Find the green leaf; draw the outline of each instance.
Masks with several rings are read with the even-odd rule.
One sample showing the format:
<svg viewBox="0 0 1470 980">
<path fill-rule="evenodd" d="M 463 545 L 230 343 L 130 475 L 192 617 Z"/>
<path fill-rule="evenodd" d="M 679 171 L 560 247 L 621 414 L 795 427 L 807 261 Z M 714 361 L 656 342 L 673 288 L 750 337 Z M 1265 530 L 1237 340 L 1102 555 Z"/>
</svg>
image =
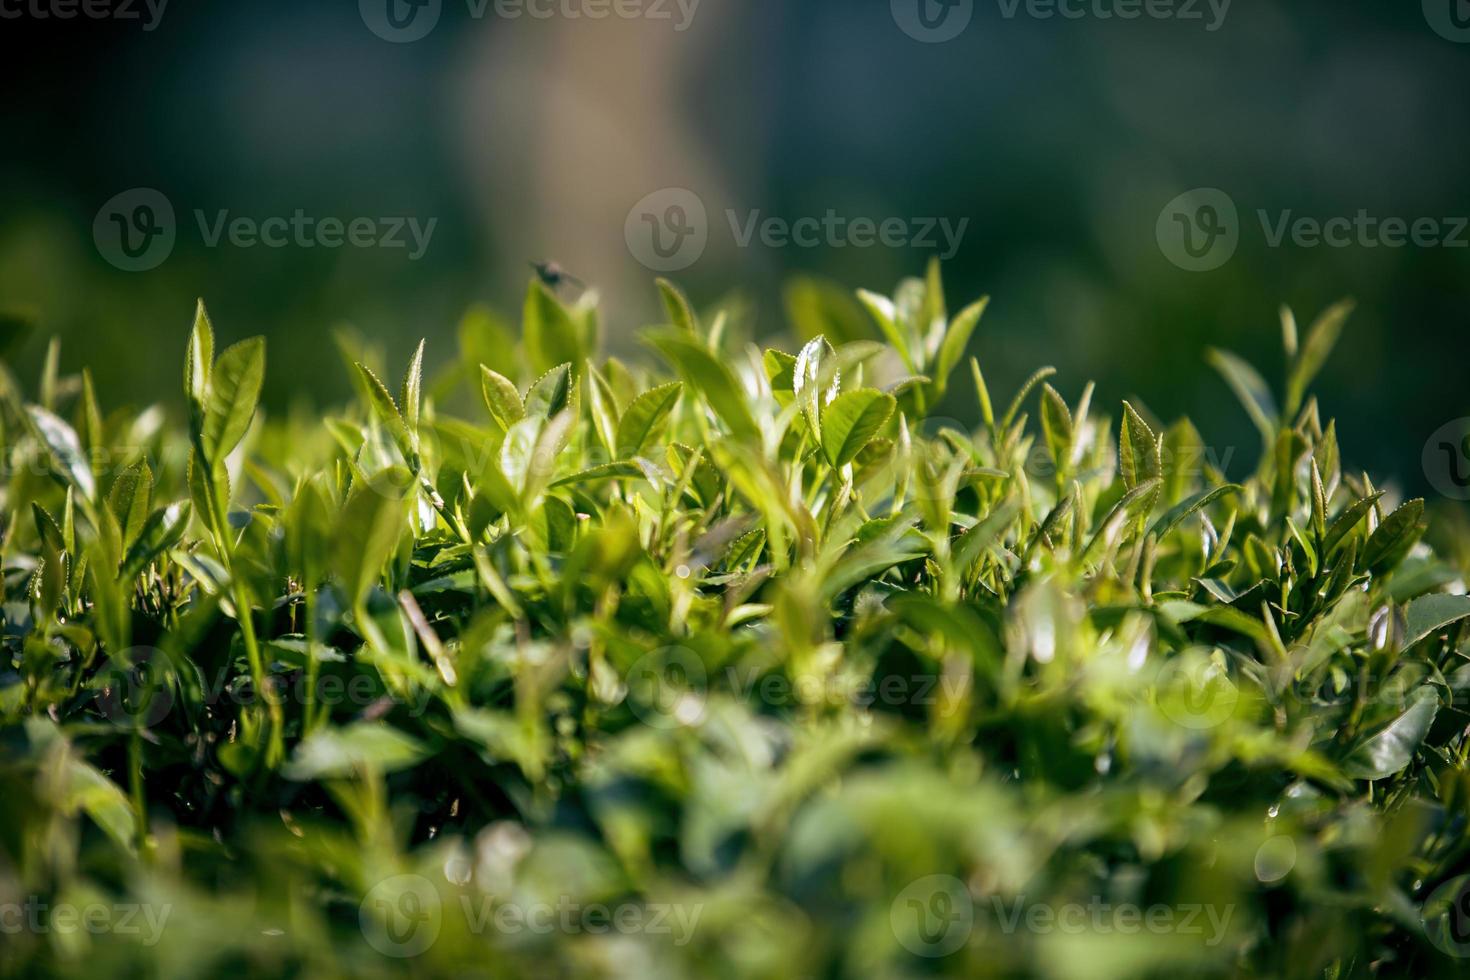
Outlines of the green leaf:
<svg viewBox="0 0 1470 980">
<path fill-rule="evenodd" d="M 153 475 L 145 460 L 140 460 L 122 472 L 115 481 L 109 495 L 108 504 L 116 518 L 121 531 L 123 545 L 130 546 L 137 536 L 150 511 L 153 482 Z"/>
<path fill-rule="evenodd" d="M 828 337 L 837 345 L 870 338 L 872 334 L 869 317 L 847 289 L 832 283 L 809 276 L 798 276 L 788 281 L 783 291 L 783 301 L 787 320 L 801 339 L 806 342 L 818 336 Z"/>
<path fill-rule="evenodd" d="M 1173 507 L 1159 518 L 1149 529 L 1149 533 L 1161 540 L 1193 514 L 1226 495 L 1243 492 L 1243 488 L 1237 485 L 1230 484 L 1197 493 Z"/>
<path fill-rule="evenodd" d="M 187 475 L 190 497 L 196 513 L 200 515 L 207 528 L 214 532 L 228 527 L 227 515 L 230 493 L 228 474 L 223 465 L 211 466 L 201 460 L 197 450 L 191 450 Z"/>
<path fill-rule="evenodd" d="M 588 363 L 586 371 L 589 413 L 597 439 L 610 456 L 616 456 L 616 436 L 617 424 L 620 414 L 619 401 L 609 381 L 593 364 Z"/>
<path fill-rule="evenodd" d="M 1001 504 L 961 535 L 951 551 L 957 570 L 967 572 L 983 554 L 994 545 L 1000 543 L 1020 510 L 1019 505 L 1012 499 Z"/>
<path fill-rule="evenodd" d="M 1008 430 L 1014 421 L 1029 394 L 1036 385 L 1057 373 L 1054 367 L 1047 366 L 1036 371 L 1025 381 L 1013 399 L 1000 423 L 1000 427 L 1003 431 Z"/>
<path fill-rule="evenodd" d="M 897 352 L 909 372 L 916 374 L 922 373 L 923 365 L 916 359 L 912 341 L 907 332 L 899 323 L 897 310 L 892 300 L 878 294 L 865 290 L 859 290 L 857 294 L 860 302 L 868 311 L 884 336 Z"/>
<path fill-rule="evenodd" d="M 25 405 L 26 412 L 34 432 L 47 449 L 58 471 L 88 500 L 95 499 L 96 483 L 76 432 L 64 420 L 38 405 Z"/>
<path fill-rule="evenodd" d="M 989 300 L 988 295 L 965 308 L 949 323 L 930 374 L 933 380 L 937 394 L 942 395 L 947 388 L 949 378 L 962 357 L 973 333 L 988 306 Z"/>
<path fill-rule="evenodd" d="M 679 372 L 694 391 L 698 393 L 737 439 L 752 442 L 759 441 L 759 429 L 751 412 L 744 392 L 727 365 L 713 355 L 695 339 L 680 331 L 653 331 L 645 334 L 645 340 L 659 351 Z"/>
<path fill-rule="evenodd" d="M 1406 630 L 1402 647 L 1406 649 L 1450 625 L 1470 616 L 1470 595 L 1446 595 L 1436 594 L 1422 596 L 1410 602 L 1405 610 Z"/>
<path fill-rule="evenodd" d="M 345 591 L 349 607 L 356 607 L 363 601 L 381 574 L 384 565 L 395 549 L 406 522 L 405 502 L 382 491 L 379 485 L 361 483 L 355 486 L 342 508 L 333 531 L 331 546 L 331 565 Z M 386 482 L 380 486 L 407 486 L 407 473 Z"/>
<path fill-rule="evenodd" d="M 1041 407 L 1041 419 L 1045 441 L 1059 476 L 1068 469 L 1074 436 L 1071 412 L 1062 397 L 1048 384 L 1043 384 Z"/>
<path fill-rule="evenodd" d="M 774 392 L 794 392 L 796 357 L 775 349 L 767 349 L 763 356 L 763 366 L 768 380 Z"/>
<path fill-rule="evenodd" d="M 1298 331 L 1294 313 L 1289 306 L 1283 304 L 1278 311 L 1282 330 L 1283 347 L 1288 361 L 1296 358 L 1298 350 Z"/>
<path fill-rule="evenodd" d="M 33 520 L 38 535 L 41 539 L 43 546 L 58 552 L 66 549 L 65 536 L 60 526 L 52 515 L 37 501 L 32 501 L 31 505 Z"/>
<path fill-rule="evenodd" d="M 1186 418 L 1177 421 L 1164 432 L 1161 456 L 1164 469 L 1164 482 L 1163 495 L 1167 502 L 1176 503 L 1183 498 L 1186 491 L 1204 472 L 1207 458 L 1203 441 L 1194 425 Z"/>
<path fill-rule="evenodd" d="M 416 438 L 408 426 L 390 392 L 377 376 L 364 363 L 358 362 L 356 367 L 369 397 L 373 413 L 387 429 L 394 442 L 412 469 L 418 466 Z"/>
<path fill-rule="evenodd" d="M 967 653 L 970 661 L 983 676 L 997 674 L 1004 655 L 1002 646 L 993 629 L 967 606 L 960 604 L 942 604 L 933 597 L 906 591 L 888 602 L 895 614 L 924 636 L 939 639 L 947 647 Z"/>
<path fill-rule="evenodd" d="M 331 502 L 322 477 L 303 480 L 292 501 L 286 522 L 285 535 L 287 554 L 301 577 L 305 588 L 315 588 L 327 572 L 333 514 Z"/>
<path fill-rule="evenodd" d="M 931 256 L 925 269 L 921 326 L 924 330 L 937 329 L 947 320 L 947 307 L 943 288 L 941 263 L 937 256 Z M 931 347 L 928 352 L 934 353 Z"/>
<path fill-rule="evenodd" d="M 575 486 L 615 479 L 642 479 L 645 473 L 637 464 L 626 460 L 616 460 L 582 470 L 564 477 L 558 478 L 551 484 L 552 488 Z"/>
<path fill-rule="evenodd" d="M 480 509 L 476 512 L 473 531 L 476 537 L 494 520 L 507 513 L 519 513 L 519 498 L 515 488 L 505 474 L 500 459 L 493 453 L 484 462 L 475 477 L 473 487 L 476 502 Z"/>
<path fill-rule="evenodd" d="M 625 458 L 638 455 L 656 435 L 675 405 L 681 389 L 681 384 L 674 382 L 645 391 L 632 401 L 618 423 L 616 442 L 618 457 Z"/>
<path fill-rule="evenodd" d="M 559 365 L 582 365 L 588 352 L 583 349 L 580 329 L 570 314 L 552 292 L 536 277 L 530 283 L 523 309 L 523 325 L 527 351 L 533 370 L 539 373 L 547 372 Z"/>
<path fill-rule="evenodd" d="M 1260 432 L 1266 445 L 1271 445 L 1275 439 L 1277 411 L 1268 387 L 1257 371 L 1246 362 L 1230 352 L 1212 348 L 1207 355 L 1208 360 L 1224 378 Z"/>
<path fill-rule="evenodd" d="M 1282 429 L 1276 437 L 1272 462 L 1274 472 L 1271 513 L 1279 518 L 1293 509 L 1296 492 L 1296 473 L 1297 465 L 1309 448 L 1302 434 L 1294 429 Z"/>
<path fill-rule="evenodd" d="M 520 502 L 525 505 L 531 504 L 549 485 L 556 470 L 558 457 L 568 441 L 575 418 L 570 411 L 564 411 L 546 420 L 529 417 L 511 427 L 501 448 L 500 463 L 502 471 L 511 485 L 518 488 Z"/>
<path fill-rule="evenodd" d="M 1320 471 L 1314 458 L 1310 465 L 1310 480 L 1312 525 L 1315 536 L 1319 542 L 1325 539 L 1326 529 L 1326 510 L 1327 506 L 1326 493 L 1322 481 Z"/>
<path fill-rule="evenodd" d="M 426 340 L 421 339 L 407 369 L 401 389 L 401 406 L 408 429 L 415 434 L 418 432 L 422 386 L 422 364 Z"/>
<path fill-rule="evenodd" d="M 459 355 L 463 366 L 472 375 L 475 365 L 505 363 L 511 359 L 515 345 L 514 328 L 499 315 L 485 306 L 475 305 L 466 311 L 457 328 L 457 335 Z"/>
<path fill-rule="evenodd" d="M 982 419 L 987 428 L 994 430 L 996 426 L 989 391 L 977 358 L 972 356 L 970 360 L 971 369 Z"/>
<path fill-rule="evenodd" d="M 369 722 L 358 722 L 339 728 L 325 728 L 309 736 L 298 745 L 292 758 L 283 771 L 286 778 L 297 781 L 340 779 L 369 774 L 382 775 L 410 768 L 424 761 L 431 754 L 425 744 L 389 725 Z"/>
<path fill-rule="evenodd" d="M 265 361 L 265 340 L 257 337 L 232 345 L 221 354 L 211 373 L 202 432 L 202 443 L 206 458 L 212 462 L 222 461 L 243 438 L 254 416 L 264 375 Z"/>
<path fill-rule="evenodd" d="M 184 389 L 192 410 L 197 413 L 197 418 L 202 421 L 208 391 L 213 360 L 214 337 L 211 324 L 201 298 L 197 304 L 195 318 L 187 346 L 184 379 Z"/>
<path fill-rule="evenodd" d="M 1371 508 L 1383 495 L 1381 490 L 1367 497 L 1359 498 L 1344 508 L 1328 527 L 1324 540 L 1323 551 L 1324 556 L 1329 556 L 1336 547 L 1363 519 Z"/>
<path fill-rule="evenodd" d="M 53 792 L 60 791 L 64 805 L 71 810 L 79 809 L 87 814 L 113 841 L 131 851 L 135 838 L 136 817 L 127 797 L 117 785 L 91 765 L 68 755 L 53 756 L 65 762 L 64 774 Z"/>
<path fill-rule="evenodd" d="M 510 380 L 482 364 L 480 364 L 482 397 L 491 416 L 502 431 L 506 430 L 525 416 L 525 408 L 518 390 Z"/>
<path fill-rule="evenodd" d="M 833 350 L 823 337 L 818 337 L 807 343 L 798 354 L 793 369 L 793 393 L 813 436 L 814 441 L 820 442 L 822 409 L 836 396 L 835 376 L 831 387 L 827 387 L 823 361 Z"/>
<path fill-rule="evenodd" d="M 1082 557 L 1086 557 L 1092 551 L 1096 544 L 1116 526 L 1121 527 L 1121 522 L 1136 516 L 1141 520 L 1148 516 L 1156 500 L 1163 481 L 1159 478 L 1153 478 L 1145 481 L 1130 489 L 1111 507 L 1104 519 L 1100 522 L 1082 552 Z"/>
<path fill-rule="evenodd" d="M 1425 528 L 1421 521 L 1424 511 L 1424 500 L 1416 498 L 1403 504 L 1383 521 L 1369 538 L 1363 556 L 1363 567 L 1373 574 L 1381 574 L 1396 566 L 1418 540 Z"/>
<path fill-rule="evenodd" d="M 1120 473 L 1125 486 L 1131 490 L 1149 481 L 1162 478 L 1161 447 L 1152 429 L 1126 400 L 1124 404 L 1124 417 L 1120 428 L 1119 445 L 1119 461 Z"/>
<path fill-rule="evenodd" d="M 185 500 L 154 511 L 147 519 L 138 534 L 137 539 L 129 549 L 123 564 L 122 578 L 128 579 L 139 573 L 150 563 L 180 542 L 187 528 L 192 510 L 190 503 Z"/>
<path fill-rule="evenodd" d="M 1440 697 L 1435 688 L 1426 685 L 1417 689 L 1410 697 L 1410 706 L 1383 729 L 1363 740 L 1350 750 L 1342 765 L 1344 773 L 1351 778 L 1369 780 L 1383 779 L 1405 769 L 1428 733 L 1439 709 Z"/>
<path fill-rule="evenodd" d="M 845 466 L 861 451 L 886 423 L 896 408 L 896 401 L 892 396 L 873 389 L 859 389 L 841 394 L 825 408 L 822 419 L 822 447 L 829 462 L 835 469 Z"/>
<path fill-rule="evenodd" d="M 90 369 L 84 368 L 82 372 L 82 396 L 77 411 L 79 435 L 83 446 L 94 458 L 103 447 L 104 437 L 103 424 Z"/>
<path fill-rule="evenodd" d="M 676 328 L 694 335 L 698 335 L 698 321 L 686 297 L 672 282 L 664 278 L 658 278 L 656 282 L 662 301 L 669 318 L 669 323 Z"/>
<path fill-rule="evenodd" d="M 1342 301 L 1329 308 L 1311 327 L 1298 356 L 1294 359 L 1288 376 L 1284 411 L 1287 418 L 1293 417 L 1301 406 L 1307 389 L 1320 371 L 1338 340 L 1345 322 L 1356 305 L 1350 301 Z"/>
<path fill-rule="evenodd" d="M 564 410 L 570 402 L 573 380 L 571 363 L 564 363 L 550 369 L 533 383 L 526 396 L 524 406 L 524 416 L 542 419 L 549 419 Z"/>
</svg>

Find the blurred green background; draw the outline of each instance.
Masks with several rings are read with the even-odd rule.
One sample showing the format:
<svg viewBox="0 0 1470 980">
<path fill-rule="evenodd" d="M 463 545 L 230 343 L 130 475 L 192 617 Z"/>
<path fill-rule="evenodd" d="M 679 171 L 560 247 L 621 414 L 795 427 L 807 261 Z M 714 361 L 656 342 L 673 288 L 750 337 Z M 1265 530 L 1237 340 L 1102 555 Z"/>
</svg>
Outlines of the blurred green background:
<svg viewBox="0 0 1470 980">
<path fill-rule="evenodd" d="M 1409 491 L 1431 490 L 1420 457 L 1432 431 L 1469 412 L 1464 345 L 1470 334 L 1470 248 L 1271 246 L 1257 216 L 1448 218 L 1470 215 L 1470 46 L 1434 29 L 1436 2 L 1255 1 L 1232 4 L 1222 21 L 1201 1 L 1198 19 L 1116 18 L 1038 18 L 999 0 L 967 0 L 968 27 L 945 43 L 922 43 L 900 28 L 905 0 L 660 1 L 638 18 L 567 16 L 557 0 L 546 17 L 444 0 L 432 31 L 412 43 L 392 43 L 370 30 L 375 0 L 263 0 L 246 4 L 169 4 L 157 20 L 139 3 L 140 19 L 0 17 L 0 59 L 8 96 L 0 107 L 0 307 L 34 309 L 42 330 L 6 355 L 27 376 L 40 364 L 47 332 L 63 336 L 63 367 L 91 366 L 104 405 L 160 401 L 177 413 L 180 358 L 196 295 L 205 298 L 224 341 L 262 332 L 270 339 L 266 406 L 333 402 L 349 394 L 330 333 L 344 323 L 385 344 L 397 364 L 421 335 L 447 359 L 462 311 L 479 301 L 516 316 L 530 260 L 554 259 L 601 292 L 610 347 L 635 351 L 634 331 L 658 317 L 652 278 L 624 238 L 631 207 L 660 188 L 688 188 L 709 209 L 708 248 L 676 277 L 703 304 L 743 292 L 757 336 L 787 334 L 780 285 L 796 272 L 886 291 L 903 275 L 920 273 L 932 247 L 740 247 L 725 216 L 927 218 L 969 223 L 944 273 L 953 303 L 987 292 L 995 298 L 973 346 L 1002 399 L 1039 363 L 1057 364 L 1069 399 L 1092 377 L 1104 404 L 1135 396 L 1163 418 L 1189 413 L 1237 476 L 1255 460 L 1256 439 L 1239 407 L 1202 358 L 1207 345 L 1227 346 L 1280 377 L 1279 303 L 1290 303 L 1303 321 L 1347 294 L 1361 305 L 1318 386 L 1327 414 L 1337 416 L 1347 458 Z M 207 246 L 193 215 L 290 216 L 298 209 L 316 218 L 413 216 L 436 225 L 422 258 L 401 249 Z M 1155 236 L 1161 208 L 1195 187 L 1222 188 L 1240 209 L 1240 248 L 1221 268 L 1190 273 L 1169 262 Z M 133 273 L 110 265 L 94 241 L 93 224 L 106 201 L 139 186 L 160 190 L 177 213 L 177 243 L 157 267 Z M 962 384 L 944 411 L 973 418 L 973 394 Z"/>
</svg>

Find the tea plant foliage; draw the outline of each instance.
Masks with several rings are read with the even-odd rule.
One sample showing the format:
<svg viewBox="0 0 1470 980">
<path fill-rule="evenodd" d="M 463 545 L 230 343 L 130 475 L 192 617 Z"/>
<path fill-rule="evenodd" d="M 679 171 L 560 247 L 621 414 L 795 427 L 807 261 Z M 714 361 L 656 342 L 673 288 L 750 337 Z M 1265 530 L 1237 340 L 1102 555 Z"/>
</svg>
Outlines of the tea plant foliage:
<svg viewBox="0 0 1470 980">
<path fill-rule="evenodd" d="M 985 300 L 952 312 L 936 267 L 887 296 L 799 281 L 787 294 L 795 351 L 753 346 L 737 307 L 697 311 L 672 283 L 657 283 L 667 322 L 642 332 L 644 357 L 604 357 L 594 296 L 569 302 L 537 280 L 526 293 L 520 341 L 490 312 L 467 314 L 454 351 L 438 340 L 391 368 L 370 344 L 338 336 L 358 402 L 326 416 L 265 414 L 258 403 L 269 360 L 260 338 L 225 345 L 201 304 L 181 345 L 183 391 L 142 412 L 104 406 L 86 373 L 63 375 L 56 346 L 36 387 L 3 372 L 4 657 L 0 661 L 0 903 L 143 908 L 168 920 L 151 943 L 123 930 L 6 929 L 0 973 L 94 976 L 803 976 L 939 974 L 1116 978 L 1177 973 L 1303 977 L 1455 975 L 1468 952 L 1443 887 L 1470 871 L 1465 698 L 1470 694 L 1470 607 L 1460 569 L 1428 550 L 1424 501 L 1399 501 L 1341 458 L 1335 424 L 1309 393 L 1349 315 L 1340 304 L 1304 331 L 1284 312 L 1285 378 L 1277 389 L 1235 354 L 1208 354 L 1261 436 L 1228 478 L 1189 419 L 1170 422 L 1043 368 L 1015 392 L 992 391 L 982 368 Z M 511 927 L 475 910 L 546 907 L 663 910 L 679 928 Z M 1128 928 L 1112 911 L 1063 929 L 1066 908 L 1168 910 L 1169 926 Z M 390 918 L 417 909 L 433 933 L 410 946 Z"/>
</svg>

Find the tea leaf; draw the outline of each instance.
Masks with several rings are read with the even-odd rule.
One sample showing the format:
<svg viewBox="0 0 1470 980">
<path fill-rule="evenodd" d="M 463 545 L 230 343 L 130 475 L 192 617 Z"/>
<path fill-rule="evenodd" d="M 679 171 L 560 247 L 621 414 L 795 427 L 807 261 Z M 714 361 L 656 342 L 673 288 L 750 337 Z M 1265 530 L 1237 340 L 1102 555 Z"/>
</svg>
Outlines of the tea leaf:
<svg viewBox="0 0 1470 980">
<path fill-rule="evenodd" d="M 265 370 L 265 341 L 257 337 L 232 345 L 221 354 L 211 371 L 202 432 L 202 443 L 207 459 L 218 462 L 233 451 L 245 434 L 255 414 Z"/>
<path fill-rule="evenodd" d="M 657 434 L 677 401 L 681 388 L 678 383 L 670 383 L 643 392 L 631 403 L 618 424 L 616 442 L 618 456 L 624 458 L 639 454 Z"/>
<path fill-rule="evenodd" d="M 896 408 L 896 402 L 892 396 L 870 389 L 860 389 L 840 394 L 825 410 L 822 418 L 823 428 L 822 445 L 828 461 L 837 468 L 847 465 L 869 442 L 886 423 Z"/>
<path fill-rule="evenodd" d="M 492 418 L 502 430 L 506 430 L 524 416 L 525 409 L 517 388 L 506 377 L 480 364 L 482 397 Z"/>
<path fill-rule="evenodd" d="M 581 331 L 563 305 L 539 279 L 533 278 L 530 283 L 523 309 L 523 323 L 526 346 L 532 369 L 539 373 L 545 373 L 560 365 L 582 365 L 586 355 L 582 345 Z"/>
</svg>

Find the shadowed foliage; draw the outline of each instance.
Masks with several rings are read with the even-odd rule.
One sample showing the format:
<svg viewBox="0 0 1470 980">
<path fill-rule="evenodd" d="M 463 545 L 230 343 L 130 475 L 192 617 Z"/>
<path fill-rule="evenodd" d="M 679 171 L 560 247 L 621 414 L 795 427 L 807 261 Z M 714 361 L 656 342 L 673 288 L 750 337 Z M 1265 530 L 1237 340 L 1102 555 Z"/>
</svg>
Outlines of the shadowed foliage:
<svg viewBox="0 0 1470 980">
<path fill-rule="evenodd" d="M 136 412 L 100 406 L 88 375 L 63 376 L 56 348 L 34 389 L 3 373 L 4 658 L 0 662 L 0 904 L 51 909 L 0 942 L 0 972 L 89 976 L 868 976 L 1455 976 L 1469 950 L 1465 696 L 1470 693 L 1470 608 L 1460 568 L 1429 551 L 1423 501 L 1396 501 L 1339 457 L 1336 428 L 1308 391 L 1349 311 L 1332 308 L 1300 337 L 1284 313 L 1286 372 L 1278 390 L 1233 354 L 1209 355 L 1260 431 L 1261 449 L 1237 457 L 1237 483 L 1188 419 L 1165 423 L 1140 404 L 1101 405 L 1091 388 L 1041 369 L 1018 392 L 991 392 L 971 348 L 984 348 L 983 301 L 951 312 L 936 266 L 887 295 L 858 294 L 871 323 L 830 323 L 810 304 L 798 352 L 751 348 L 721 311 L 694 310 L 672 283 L 658 283 L 669 323 L 648 330 L 642 367 L 601 356 L 596 303 L 531 283 L 519 349 L 485 313 L 465 317 L 456 358 L 420 345 L 405 371 L 348 337 L 339 338 L 360 402 L 326 418 L 265 418 L 256 405 L 267 366 L 264 342 L 220 343 L 201 303 L 183 352 L 183 400 Z M 45 916 L 88 905 L 137 911 L 136 928 L 69 929 Z M 979 427 L 932 416 L 943 394 L 974 384 Z"/>
</svg>

